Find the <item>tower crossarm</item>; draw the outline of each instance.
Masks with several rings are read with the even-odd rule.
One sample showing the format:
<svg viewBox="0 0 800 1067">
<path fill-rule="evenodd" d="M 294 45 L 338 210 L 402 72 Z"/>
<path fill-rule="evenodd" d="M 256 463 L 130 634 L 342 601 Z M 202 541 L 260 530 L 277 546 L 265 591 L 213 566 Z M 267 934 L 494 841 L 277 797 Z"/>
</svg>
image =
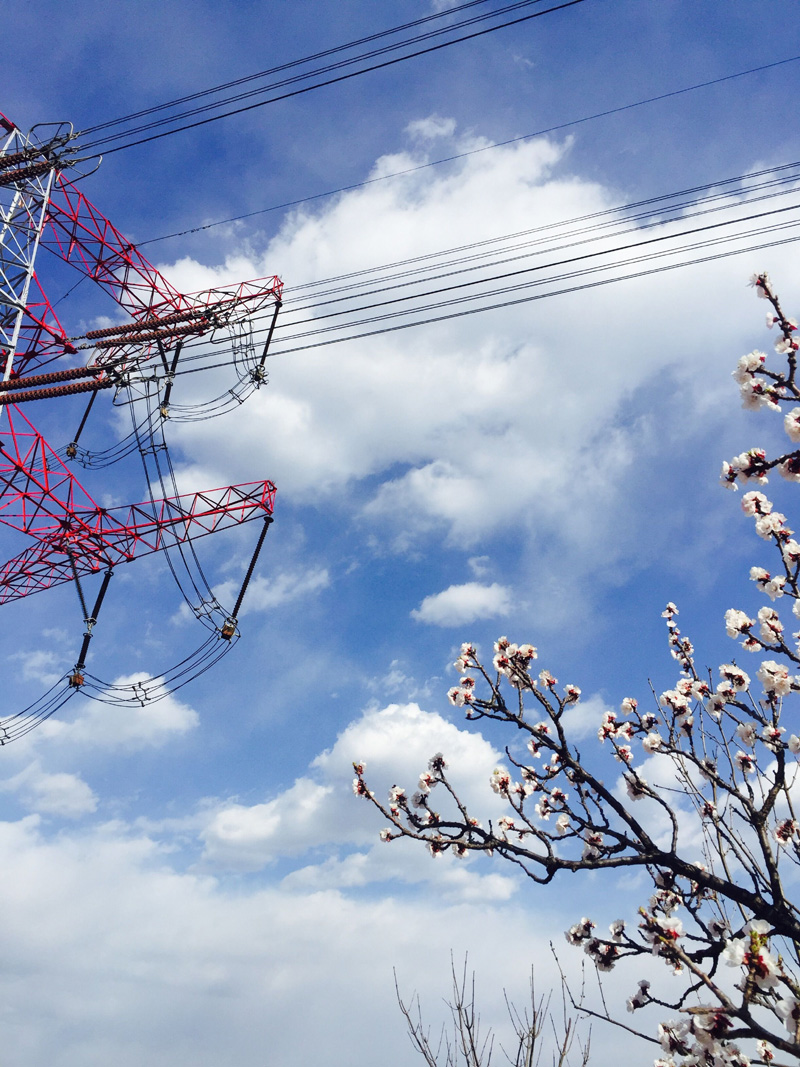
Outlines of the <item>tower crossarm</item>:
<svg viewBox="0 0 800 1067">
<path fill-rule="evenodd" d="M 272 516 L 276 488 L 270 481 L 260 481 L 131 505 L 122 508 L 65 511 L 60 521 L 38 526 L 35 544 L 0 566 L 0 604 L 32 594 L 118 565 L 257 518 Z"/>
<path fill-rule="evenodd" d="M 7 409 L 8 429 L 0 432 L 0 523 L 35 539 L 36 543 L 0 567 L 0 603 L 74 579 L 74 574 L 89 574 L 253 519 L 272 515 L 276 489 L 271 481 L 260 481 L 113 508 L 99 506 L 35 428 L 12 404 Z"/>
</svg>

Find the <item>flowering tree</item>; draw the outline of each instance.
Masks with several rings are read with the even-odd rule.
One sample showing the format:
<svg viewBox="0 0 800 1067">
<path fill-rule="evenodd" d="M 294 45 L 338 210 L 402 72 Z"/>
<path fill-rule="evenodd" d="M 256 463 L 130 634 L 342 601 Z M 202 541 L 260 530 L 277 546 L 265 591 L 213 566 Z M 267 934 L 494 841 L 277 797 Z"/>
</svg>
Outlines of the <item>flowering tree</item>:
<svg viewBox="0 0 800 1067">
<path fill-rule="evenodd" d="M 675 685 L 646 710 L 631 696 L 622 700 L 619 712 L 607 711 L 597 734 L 601 752 L 581 753 L 570 738 L 570 713 L 582 695 L 574 684 L 562 687 L 547 669 L 534 676 L 535 647 L 498 639 L 490 666 L 472 644 L 464 644 L 454 666 L 462 678 L 447 695 L 470 719 L 499 721 L 527 740 L 527 750 L 506 748 L 508 764 L 492 771 L 490 786 L 508 805 L 507 815 L 482 825 L 460 798 L 441 753 L 433 756 L 412 795 L 396 784 L 383 804 L 367 787 L 363 764 L 355 764 L 354 791 L 379 809 L 389 824 L 380 834 L 387 843 L 401 836 L 423 842 L 433 855 L 484 853 L 509 862 L 535 882 L 547 884 L 561 871 L 643 870 L 653 891 L 633 926 L 619 919 L 603 935 L 590 918 L 582 918 L 565 933 L 569 944 L 582 947 L 601 973 L 630 957 L 656 956 L 675 976 L 662 993 L 642 979 L 627 1004 L 629 1012 L 654 1004 L 673 1016 L 659 1024 L 660 1066 L 772 1064 L 778 1051 L 793 1061 L 800 1059 L 800 911 L 791 898 L 800 874 L 800 825 L 796 814 L 800 736 L 781 725 L 800 686 L 800 631 L 788 636 L 774 602 L 791 599 L 793 615 L 800 617 L 800 546 L 786 520 L 760 490 L 744 492 L 741 505 L 776 555 L 773 570 L 753 566 L 750 577 L 769 600 L 754 619 L 734 608 L 724 615 L 728 635 L 757 656 L 756 682 L 734 662 L 719 666 L 719 682 L 697 670 L 693 646 L 678 628 L 674 603 L 664 610 L 670 649 L 681 671 Z M 797 369 L 797 324 L 786 317 L 765 273 L 751 279 L 758 295 L 771 305 L 766 325 L 778 328 L 777 353 L 785 359 L 785 369 L 771 370 L 758 350 L 740 359 L 735 372 L 746 408 L 780 411 L 783 401 L 800 403 Z M 722 484 L 735 490 L 745 482 L 763 486 L 775 468 L 787 480 L 800 483 L 800 447 L 770 460 L 762 449 L 750 449 L 723 466 Z M 800 443 L 800 405 L 786 413 L 783 424 L 792 444 Z M 620 771 L 616 781 L 607 783 L 609 758 Z"/>
</svg>

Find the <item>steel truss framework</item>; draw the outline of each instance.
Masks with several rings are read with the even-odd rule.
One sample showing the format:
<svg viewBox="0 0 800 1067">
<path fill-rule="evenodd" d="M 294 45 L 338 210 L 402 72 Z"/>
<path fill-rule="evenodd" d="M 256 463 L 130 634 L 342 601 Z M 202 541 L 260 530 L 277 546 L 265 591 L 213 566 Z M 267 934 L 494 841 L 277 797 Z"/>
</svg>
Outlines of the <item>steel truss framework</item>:
<svg viewBox="0 0 800 1067">
<path fill-rule="evenodd" d="M 261 516 L 271 522 L 276 488 L 269 480 L 108 509 L 99 506 L 17 406 L 21 402 L 113 387 L 128 392 L 144 364 L 160 359 L 168 399 L 182 342 L 224 328 L 246 336 L 252 316 L 266 307 L 280 308 L 282 284 L 276 276 L 186 295 L 177 291 L 63 173 L 79 163 L 68 123 L 37 128 L 26 135 L 0 113 L 0 519 L 0 523 L 33 540 L 24 551 L 0 566 L 0 604 L 73 580 L 80 586 L 80 578 L 155 551 L 190 548 L 192 540 Z M 131 317 L 125 324 L 92 331 L 77 339 L 68 336 L 37 277 L 35 259 L 42 246 L 93 280 Z M 262 383 L 266 345 L 259 368 L 250 374 L 255 388 Z M 236 619 L 221 626 L 219 636 L 231 640 Z M 84 609 L 90 636 L 94 621 Z"/>
</svg>

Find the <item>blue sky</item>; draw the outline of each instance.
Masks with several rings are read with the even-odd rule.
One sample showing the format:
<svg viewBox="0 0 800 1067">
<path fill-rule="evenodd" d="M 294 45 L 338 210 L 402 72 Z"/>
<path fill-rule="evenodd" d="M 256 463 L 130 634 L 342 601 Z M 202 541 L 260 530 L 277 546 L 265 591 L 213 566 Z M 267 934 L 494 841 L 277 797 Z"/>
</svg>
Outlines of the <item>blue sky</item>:
<svg viewBox="0 0 800 1067">
<path fill-rule="evenodd" d="M 542 987 L 553 978 L 546 942 L 579 917 L 602 885 L 572 880 L 541 892 L 490 866 L 458 867 L 376 839 L 381 823 L 350 794 L 350 761 L 364 757 L 375 790 L 410 781 L 439 748 L 479 809 L 493 812 L 488 780 L 504 739 L 468 729 L 446 701 L 455 649 L 467 638 L 487 649 L 500 632 L 538 645 L 543 666 L 584 690 L 587 737 L 603 708 L 675 683 L 660 612 L 671 599 L 709 666 L 732 655 L 721 624 L 724 610 L 756 602 L 746 577 L 760 550 L 735 499 L 717 486 L 721 460 L 777 435 L 769 416 L 742 413 L 730 374 L 740 354 L 769 344 L 761 308 L 745 285 L 753 270 L 769 269 L 791 315 L 800 289 L 796 250 L 790 245 L 607 287 L 270 360 L 270 383 L 231 417 L 169 428 L 181 486 L 199 488 L 269 477 L 279 486 L 276 516 L 242 618 L 243 640 L 215 671 L 141 715 L 75 701 L 34 735 L 3 750 L 0 771 L 0 903 L 10 920 L 0 934 L 3 1042 L 10 1065 L 279 1065 L 306 1061 L 414 1063 L 393 998 L 393 966 L 403 990 L 418 989 L 434 1018 L 447 986 L 450 951 L 475 963 L 488 1020 L 503 1020 L 502 988 L 521 996 L 533 961 Z M 142 241 L 342 187 L 798 54 L 795 3 L 588 0 L 572 9 L 304 96 L 110 156 L 82 187 L 124 234 Z M 349 192 L 145 247 L 150 258 L 182 291 L 275 272 L 285 279 L 288 314 L 294 286 L 793 161 L 800 63 L 791 64 Z M 7 41 L 0 108 L 22 127 L 66 117 L 80 128 L 431 13 L 430 0 L 109 3 L 31 1 L 3 11 Z M 197 639 L 160 560 L 148 558 L 116 574 L 89 663 L 104 679 L 161 670 Z M 82 628 L 73 589 L 66 587 L 6 606 L 0 637 L 8 712 L 24 706 L 72 664 Z M 198 545 L 214 585 L 236 587 L 256 537 L 252 526 Z M 69 331 L 87 330 L 116 312 L 87 282 L 58 308 Z M 142 499 L 142 479 L 133 464 L 85 475 L 88 489 L 117 503 Z M 56 447 L 70 438 L 80 403 L 27 411 Z M 609 922 L 638 902 L 635 885 L 606 886 Z M 72 285 L 72 276 L 42 257 L 39 273 L 53 300 Z M 110 442 L 116 425 L 107 405 L 91 431 Z M 608 1063 L 616 1037 L 596 1034 L 596 1063 Z M 630 996 L 638 975 L 614 975 L 612 989 Z"/>
</svg>

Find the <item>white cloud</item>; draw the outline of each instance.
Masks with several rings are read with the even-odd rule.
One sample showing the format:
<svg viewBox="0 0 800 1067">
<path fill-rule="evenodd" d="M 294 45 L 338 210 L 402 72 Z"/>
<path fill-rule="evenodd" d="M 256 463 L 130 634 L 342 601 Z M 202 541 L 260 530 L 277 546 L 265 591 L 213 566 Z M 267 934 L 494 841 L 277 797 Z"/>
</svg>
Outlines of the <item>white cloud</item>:
<svg viewBox="0 0 800 1067">
<path fill-rule="evenodd" d="M 490 560 L 488 556 L 483 555 L 468 558 L 468 565 L 474 576 L 479 579 L 486 577 L 490 570 Z"/>
<path fill-rule="evenodd" d="M 442 750 L 454 769 L 465 801 L 500 815 L 503 803 L 490 792 L 487 780 L 501 755 L 478 733 L 463 731 L 437 714 L 422 710 L 416 703 L 390 705 L 382 710 L 370 709 L 341 733 L 332 748 L 314 759 L 308 775 L 298 778 L 291 787 L 264 803 L 246 806 L 238 802 L 222 804 L 210 813 L 201 834 L 206 862 L 212 865 L 242 870 L 257 870 L 280 857 L 301 855 L 311 849 L 367 848 L 360 858 L 335 859 L 336 870 L 359 868 L 359 880 L 384 880 L 389 866 L 397 879 L 414 881 L 445 878 L 452 888 L 457 883 L 466 889 L 469 878 L 451 875 L 451 863 L 431 864 L 423 850 L 410 850 L 399 863 L 394 852 L 376 839 L 379 827 L 374 809 L 353 797 L 351 788 L 353 760 L 366 761 L 374 771 L 376 787 L 385 790 L 395 783 L 403 784 L 412 792 L 431 755 Z M 307 872 L 304 876 L 307 886 L 320 875 Z"/>
<path fill-rule="evenodd" d="M 17 794 L 24 805 L 36 813 L 72 819 L 95 812 L 97 808 L 97 798 L 91 788 L 78 775 L 64 772 L 50 773 L 43 770 L 38 762 L 33 762 L 12 778 L 0 782 L 0 791 Z"/>
<path fill-rule="evenodd" d="M 381 548 L 405 552 L 429 537 L 480 554 L 483 541 L 499 531 L 520 533 L 524 547 L 536 552 L 538 575 L 530 596 L 562 607 L 587 600 L 585 575 L 612 577 L 619 560 L 630 568 L 648 562 L 644 495 L 654 491 L 648 469 L 663 459 L 664 440 L 632 398 L 657 385 L 660 418 L 668 407 L 674 440 L 683 448 L 723 417 L 709 399 L 725 380 L 753 315 L 742 284 L 751 266 L 747 257 L 707 265 L 702 276 L 687 270 L 400 333 L 272 360 L 270 382 L 238 412 L 236 435 L 216 423 L 176 424 L 173 429 L 208 485 L 270 475 L 288 500 L 324 507 L 352 490 L 348 503 Z M 445 172 L 426 170 L 343 194 L 334 201 L 292 213 L 263 254 L 232 258 L 216 271 L 182 259 L 176 278 L 190 289 L 239 276 L 280 272 L 285 278 L 284 334 L 297 319 L 292 285 L 464 244 L 464 219 L 470 219 L 469 239 L 477 241 L 605 209 L 625 196 L 569 172 L 569 146 L 541 138 L 467 157 Z M 418 165 L 430 158 L 419 138 L 411 149 L 380 158 L 372 175 Z M 775 248 L 769 258 L 789 289 L 799 274 L 790 249 Z M 485 147 L 487 140 L 454 131 L 458 150 Z M 708 307 L 724 305 L 730 312 L 712 327 Z M 418 129 L 434 130 L 428 117 Z M 436 116 L 435 129 L 450 127 Z"/>
<path fill-rule="evenodd" d="M 34 681 L 48 687 L 54 685 L 64 674 L 69 662 L 66 658 L 51 650 L 38 649 L 26 652 L 22 651 L 12 654 L 9 658 L 20 662 L 22 666 L 22 677 L 27 681 Z"/>
<path fill-rule="evenodd" d="M 459 585 L 453 585 L 439 593 L 425 597 L 419 608 L 412 611 L 411 616 L 417 621 L 442 627 L 458 626 L 482 619 L 494 618 L 508 613 L 512 604 L 511 590 L 497 583 L 486 585 L 474 582 Z"/>
<path fill-rule="evenodd" d="M 97 701 L 84 701 L 73 719 L 51 718 L 39 726 L 33 737 L 35 743 L 53 741 L 80 747 L 133 750 L 160 746 L 172 739 L 183 735 L 198 726 L 199 718 L 196 711 L 170 694 L 159 700 L 142 705 L 134 704 L 123 706 L 110 705 Z M 127 686 L 149 678 L 145 672 L 117 678 L 114 685 Z"/>
<path fill-rule="evenodd" d="M 565 727 L 568 731 L 568 735 L 571 741 L 578 741 L 589 737 L 596 736 L 604 714 L 610 709 L 606 703 L 600 696 L 595 694 L 583 699 L 576 705 L 568 709 L 565 718 Z"/>
<path fill-rule="evenodd" d="M 486 895 L 456 904 L 437 893 L 412 898 L 353 896 L 328 888 L 223 886 L 214 879 L 176 870 L 156 841 L 116 824 L 47 841 L 36 817 L 0 825 L 0 910 L 11 918 L 0 931 L 5 977 L 2 981 L 5 1038 L 17 1067 L 56 1063 L 63 1067 L 113 1062 L 118 1067 L 187 1067 L 234 1062 L 244 1067 L 263 1065 L 286 1067 L 323 1060 L 332 1067 L 349 1067 L 355 1052 L 367 1064 L 385 1060 L 388 1046 L 393 1067 L 415 1067 L 419 1059 L 408 1043 L 394 997 L 393 966 L 404 993 L 419 992 L 426 1013 L 436 1018 L 441 997 L 447 994 L 450 951 L 458 962 L 468 950 L 470 968 L 476 968 L 483 1023 L 507 1026 L 503 992 L 523 1003 L 533 957 L 538 988 L 547 989 L 558 981 L 546 944 L 557 919 L 544 906 L 532 911 L 505 901 L 484 884 Z M 566 965 L 581 962 L 575 952 Z"/>
<path fill-rule="evenodd" d="M 451 118 L 446 118 L 436 115 L 431 115 L 426 118 L 412 121 L 405 128 L 406 134 L 413 139 L 430 140 L 442 137 L 452 137 L 456 128 L 456 121 Z"/>
<path fill-rule="evenodd" d="M 268 610 L 307 596 L 311 596 L 330 586 L 330 574 L 326 567 L 313 567 L 305 570 L 283 571 L 269 577 L 258 576 L 249 583 L 240 613 L 240 617 L 253 612 Z M 233 605 L 241 587 L 241 581 L 229 580 L 214 588 L 214 594 L 223 605 Z"/>
</svg>

